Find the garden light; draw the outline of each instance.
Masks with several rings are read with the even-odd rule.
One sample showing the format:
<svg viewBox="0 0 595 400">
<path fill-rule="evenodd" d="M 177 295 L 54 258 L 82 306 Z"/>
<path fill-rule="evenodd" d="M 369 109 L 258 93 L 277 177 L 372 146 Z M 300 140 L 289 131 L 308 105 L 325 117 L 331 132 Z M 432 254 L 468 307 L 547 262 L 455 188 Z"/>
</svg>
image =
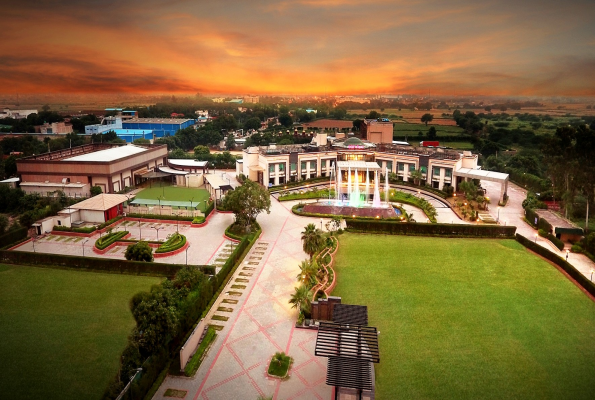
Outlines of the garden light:
<svg viewBox="0 0 595 400">
<path fill-rule="evenodd" d="M 569 250 L 566 250 L 566 261 L 568 261 L 569 254 Z"/>
</svg>

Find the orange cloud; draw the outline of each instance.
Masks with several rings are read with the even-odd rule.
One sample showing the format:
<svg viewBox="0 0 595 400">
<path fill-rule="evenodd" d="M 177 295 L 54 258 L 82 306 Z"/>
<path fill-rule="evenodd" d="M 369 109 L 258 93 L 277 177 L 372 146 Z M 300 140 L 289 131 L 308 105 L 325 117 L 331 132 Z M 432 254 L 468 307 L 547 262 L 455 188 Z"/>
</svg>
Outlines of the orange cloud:
<svg viewBox="0 0 595 400">
<path fill-rule="evenodd" d="M 595 95 L 595 55 L 593 19 L 595 12 L 589 2 L 574 0 L 560 4 L 552 0 L 519 4 L 511 0 L 475 2 L 460 0 L 448 2 L 430 0 L 406 1 L 382 0 L 363 2 L 352 0 L 315 0 L 242 2 L 234 0 L 210 2 L 152 0 L 123 2 L 112 0 L 81 2 L 69 0 L 57 4 L 47 1 L 26 3 L 7 0 L 3 30 L 0 35 L 0 91 L 11 93 L 39 92 L 96 93 L 133 92 L 274 93 L 412 93 L 459 94 Z"/>
</svg>

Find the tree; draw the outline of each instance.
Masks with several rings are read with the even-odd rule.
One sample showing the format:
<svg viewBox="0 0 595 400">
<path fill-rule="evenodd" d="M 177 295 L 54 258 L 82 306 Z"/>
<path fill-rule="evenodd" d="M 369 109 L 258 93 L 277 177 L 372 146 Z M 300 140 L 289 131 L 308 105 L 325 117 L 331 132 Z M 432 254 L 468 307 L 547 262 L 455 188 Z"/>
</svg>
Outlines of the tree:
<svg viewBox="0 0 595 400">
<path fill-rule="evenodd" d="M 195 147 L 194 148 L 194 153 L 195 157 L 199 160 L 205 160 L 210 154 L 210 150 L 207 146 L 199 145 Z"/>
<path fill-rule="evenodd" d="M 260 118 L 256 117 L 252 117 L 247 120 L 244 125 L 244 129 L 248 130 L 251 129 L 258 130 L 261 126 L 261 122 Z"/>
<path fill-rule="evenodd" d="M 278 119 L 280 124 L 288 128 L 292 126 L 293 125 L 293 121 L 292 117 L 288 114 L 281 114 Z"/>
<path fill-rule="evenodd" d="M 175 300 L 170 290 L 164 290 L 161 288 L 153 292 L 138 304 L 133 311 L 133 315 L 138 326 L 134 330 L 132 336 L 139 344 L 145 354 L 149 354 L 163 346 L 176 334 L 179 322 L 175 305 Z"/>
<path fill-rule="evenodd" d="M 422 177 L 423 179 L 423 174 L 420 169 L 416 169 L 418 170 L 411 171 L 409 175 L 413 179 L 415 184 L 418 185 L 420 184 Z"/>
<path fill-rule="evenodd" d="M 437 131 L 435 127 L 433 126 L 431 127 L 430 127 L 427 133 L 427 136 L 428 140 L 435 140 L 437 137 Z"/>
<path fill-rule="evenodd" d="M 376 119 L 380 118 L 381 114 L 374 110 L 373 110 L 369 112 L 369 113 L 366 117 L 366 119 Z"/>
<path fill-rule="evenodd" d="M 308 254 L 311 258 L 324 244 L 324 239 L 323 234 L 321 230 L 316 228 L 315 224 L 308 224 L 305 229 L 302 233 L 301 239 L 303 243 L 303 248 L 304 252 Z"/>
<path fill-rule="evenodd" d="M 347 113 L 347 112 L 345 109 L 341 108 L 336 108 L 333 112 L 333 116 L 337 119 L 344 119 Z"/>
<path fill-rule="evenodd" d="M 310 290 L 306 285 L 300 285 L 299 287 L 295 287 L 295 292 L 291 296 L 289 303 L 294 308 L 298 309 L 300 313 L 309 313 L 312 297 Z"/>
<path fill-rule="evenodd" d="M 478 189 L 476 185 L 471 181 L 464 181 L 459 185 L 459 189 L 464 192 L 464 193 L 466 197 L 469 201 L 476 200 L 477 196 Z"/>
<path fill-rule="evenodd" d="M 92 197 L 102 193 L 102 188 L 99 186 L 95 185 L 90 188 L 90 193 Z"/>
<path fill-rule="evenodd" d="M 433 119 L 433 115 L 428 113 L 425 114 L 421 116 L 421 122 L 424 122 L 427 127 L 428 122 L 431 122 Z"/>
<path fill-rule="evenodd" d="M 4 233 L 9 224 L 9 222 L 8 218 L 4 215 L 0 215 L 0 234 Z"/>
<path fill-rule="evenodd" d="M 132 261 L 136 261 L 153 262 L 153 249 L 149 246 L 147 242 L 143 241 L 140 241 L 135 244 L 129 245 L 125 252 L 125 259 Z"/>
<path fill-rule="evenodd" d="M 404 218 L 406 222 L 416 222 L 414 218 L 413 217 L 413 213 L 407 213 L 407 211 L 403 210 L 403 218 Z"/>
<path fill-rule="evenodd" d="M 316 282 L 316 276 L 318 272 L 319 266 L 315 261 L 311 260 L 303 260 L 299 266 L 301 272 L 297 275 L 296 279 L 301 282 L 309 288 L 311 288 Z"/>
<path fill-rule="evenodd" d="M 359 131 L 362 123 L 363 123 L 363 120 L 359 119 L 355 119 L 352 123 L 354 132 L 355 131 Z"/>
<path fill-rule="evenodd" d="M 228 150 L 232 150 L 234 149 L 236 144 L 234 136 L 231 133 L 227 138 L 225 144 L 226 149 Z"/>
<path fill-rule="evenodd" d="M 150 144 L 150 140 L 148 139 L 142 138 L 138 138 L 133 141 L 133 144 L 140 144 L 138 145 L 146 144 Z"/>
<path fill-rule="evenodd" d="M 243 185 L 227 192 L 223 200 L 223 207 L 234 212 L 236 223 L 244 227 L 245 230 L 249 230 L 250 226 L 255 222 L 258 215 L 264 211 L 270 213 L 271 200 L 268 190 L 257 183 L 248 179 L 247 178 Z"/>
</svg>

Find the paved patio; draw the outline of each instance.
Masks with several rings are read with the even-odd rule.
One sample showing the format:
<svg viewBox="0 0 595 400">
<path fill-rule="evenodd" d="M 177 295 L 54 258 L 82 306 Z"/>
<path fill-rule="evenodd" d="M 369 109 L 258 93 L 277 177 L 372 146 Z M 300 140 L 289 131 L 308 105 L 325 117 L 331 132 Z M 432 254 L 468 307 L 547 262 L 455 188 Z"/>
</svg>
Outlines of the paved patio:
<svg viewBox="0 0 595 400">
<path fill-rule="evenodd" d="M 234 311 L 224 314 L 230 319 L 225 322 L 216 321 L 223 328 L 194 378 L 168 376 L 153 399 L 167 399 L 163 393 L 169 388 L 189 391 L 186 399 L 256 399 L 260 396 L 272 396 L 276 399 L 331 399 L 333 389 L 325 384 L 326 370 L 326 359 L 313 356 L 317 331 L 312 330 L 296 329 L 297 310 L 290 308 L 288 301 L 296 285 L 296 276 L 299 271 L 298 264 L 308 256 L 302 251 L 301 234 L 306 224 L 314 222 L 320 224 L 319 220 L 296 216 L 290 212 L 293 202 L 280 203 L 272 199 L 271 215 L 259 215 L 258 220 L 263 229 L 263 235 L 247 256 L 242 267 L 254 268 L 251 276 L 243 276 L 249 281 L 234 305 L 225 304 Z M 290 379 L 283 381 L 267 377 L 266 372 L 271 357 L 278 351 L 283 351 L 294 358 Z"/>
</svg>

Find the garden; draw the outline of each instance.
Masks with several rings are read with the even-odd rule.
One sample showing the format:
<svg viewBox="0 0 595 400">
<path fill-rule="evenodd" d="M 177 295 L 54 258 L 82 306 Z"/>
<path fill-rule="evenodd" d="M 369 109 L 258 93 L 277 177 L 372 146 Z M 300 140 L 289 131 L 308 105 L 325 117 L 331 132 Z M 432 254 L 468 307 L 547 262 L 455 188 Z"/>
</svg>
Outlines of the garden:
<svg viewBox="0 0 595 400">
<path fill-rule="evenodd" d="M 0 392 L 6 397 L 26 399 L 65 399 L 100 398 L 119 365 L 119 357 L 127 342 L 127 338 L 135 323 L 127 304 L 134 293 L 145 290 L 160 282 L 162 278 L 100 273 L 88 273 L 76 271 L 8 265 L 0 265 L 0 358 L 2 362 L 0 366 Z"/>
<path fill-rule="evenodd" d="M 370 235 L 346 233 L 339 236 L 340 244 L 334 268 L 337 275 L 337 284 L 331 295 L 342 297 L 344 303 L 368 305 L 370 325 L 377 326 L 380 332 L 380 363 L 376 365 L 376 394 L 379 399 L 408 398 L 429 398 L 452 399 L 458 398 L 589 399 L 593 397 L 593 373 L 595 369 L 595 303 L 552 265 L 531 253 L 515 240 L 434 238 Z"/>
</svg>

